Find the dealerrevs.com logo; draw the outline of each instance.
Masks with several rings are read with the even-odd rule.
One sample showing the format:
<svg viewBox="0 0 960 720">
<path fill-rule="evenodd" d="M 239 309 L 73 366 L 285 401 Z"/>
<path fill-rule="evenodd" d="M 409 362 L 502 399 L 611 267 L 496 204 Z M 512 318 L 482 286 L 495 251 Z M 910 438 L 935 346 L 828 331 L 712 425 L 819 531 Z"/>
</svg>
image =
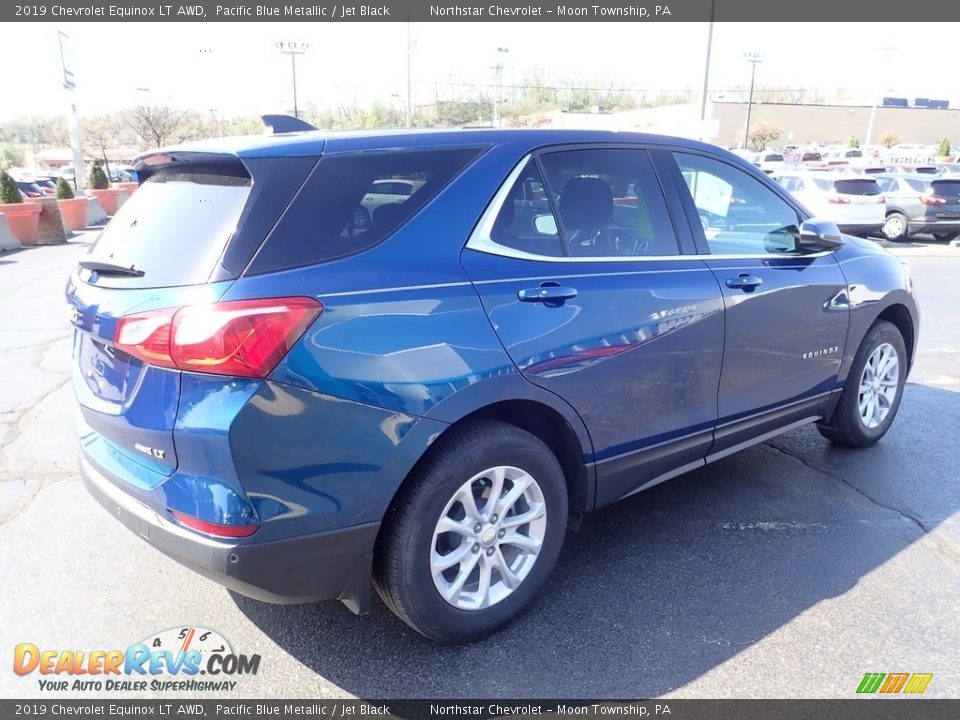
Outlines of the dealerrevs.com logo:
<svg viewBox="0 0 960 720">
<path fill-rule="evenodd" d="M 103 650 L 45 649 L 31 643 L 19 643 L 14 650 L 13 669 L 18 676 L 36 675 L 39 689 L 45 691 L 110 691 L 114 692 L 153 691 L 233 691 L 238 682 L 234 677 L 257 674 L 261 658 L 258 654 L 248 655 L 235 653 L 227 640 L 217 632 L 199 627 L 168 628 L 124 649 Z"/>
</svg>

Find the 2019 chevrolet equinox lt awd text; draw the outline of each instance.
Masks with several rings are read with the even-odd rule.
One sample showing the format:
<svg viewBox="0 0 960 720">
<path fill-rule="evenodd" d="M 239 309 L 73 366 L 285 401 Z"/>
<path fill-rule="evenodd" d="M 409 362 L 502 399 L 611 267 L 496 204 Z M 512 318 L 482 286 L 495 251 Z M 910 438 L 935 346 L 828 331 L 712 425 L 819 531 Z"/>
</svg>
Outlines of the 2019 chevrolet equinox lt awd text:
<svg viewBox="0 0 960 720">
<path fill-rule="evenodd" d="M 92 495 L 154 547 L 236 591 L 261 600 L 292 603 L 339 598 L 357 613 L 368 609 L 372 586 L 399 617 L 423 634 L 441 641 L 467 641 L 490 632 L 521 611 L 547 582 L 569 527 L 582 514 L 808 422 L 835 443 L 864 448 L 884 436 L 897 412 L 916 346 L 918 311 L 906 266 L 871 242 L 841 235 L 834 224 L 816 220 L 763 172 L 723 150 L 696 142 L 641 134 L 553 130 L 453 130 L 346 134 L 308 131 L 200 142 L 148 153 L 136 163 L 141 188 L 118 212 L 67 282 L 83 477 Z M 358 207 L 386 181 L 402 182 L 407 192 L 378 204 L 358 223 Z"/>
</svg>

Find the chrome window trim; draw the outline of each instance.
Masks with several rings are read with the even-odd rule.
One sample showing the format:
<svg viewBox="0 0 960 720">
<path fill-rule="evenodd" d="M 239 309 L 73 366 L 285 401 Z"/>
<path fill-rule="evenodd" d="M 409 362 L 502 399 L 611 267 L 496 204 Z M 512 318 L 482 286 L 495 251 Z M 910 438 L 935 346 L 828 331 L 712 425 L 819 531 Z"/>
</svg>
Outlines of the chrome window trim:
<svg viewBox="0 0 960 720">
<path fill-rule="evenodd" d="M 791 255 L 771 253 L 741 254 L 685 254 L 681 253 L 663 256 L 634 256 L 592 257 L 550 256 L 531 253 L 499 244 L 492 240 L 491 234 L 496 218 L 514 185 L 528 164 L 534 157 L 533 153 L 529 153 L 521 159 L 498 189 L 492 200 L 485 210 L 470 236 L 465 246 L 468 249 L 508 258 L 541 262 L 568 263 L 662 262 L 669 261 L 722 259 L 720 260 L 776 259 L 810 259 L 831 255 L 836 250 L 829 250 L 801 255 Z"/>
</svg>

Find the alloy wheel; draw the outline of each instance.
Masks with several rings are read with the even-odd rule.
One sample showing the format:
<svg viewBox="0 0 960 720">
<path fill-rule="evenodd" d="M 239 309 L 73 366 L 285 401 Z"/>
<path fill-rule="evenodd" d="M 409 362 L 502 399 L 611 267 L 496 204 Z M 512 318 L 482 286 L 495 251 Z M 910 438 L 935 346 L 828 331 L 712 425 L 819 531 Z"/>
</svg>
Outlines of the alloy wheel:
<svg viewBox="0 0 960 720">
<path fill-rule="evenodd" d="M 872 351 L 866 363 L 860 381 L 858 403 L 860 420 L 867 429 L 876 428 L 885 420 L 895 402 L 899 386 L 899 358 L 896 350 L 890 343 L 882 343 Z"/>
<path fill-rule="evenodd" d="M 430 570 L 436 589 L 448 603 L 461 610 L 479 610 L 498 603 L 515 591 L 530 573 L 541 551 L 547 527 L 547 509 L 542 490 L 535 479 L 524 470 L 509 466 L 497 466 L 479 473 L 461 485 L 443 510 L 433 532 L 430 559 Z"/>
</svg>

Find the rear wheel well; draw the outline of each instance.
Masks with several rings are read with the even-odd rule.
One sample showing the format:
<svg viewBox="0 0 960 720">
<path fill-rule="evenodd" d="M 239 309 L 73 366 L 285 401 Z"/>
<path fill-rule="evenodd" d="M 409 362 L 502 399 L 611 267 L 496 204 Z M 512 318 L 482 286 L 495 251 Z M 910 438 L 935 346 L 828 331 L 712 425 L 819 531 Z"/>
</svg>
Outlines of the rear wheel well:
<svg viewBox="0 0 960 720">
<path fill-rule="evenodd" d="M 887 308 L 879 315 L 877 319 L 887 321 L 895 325 L 903 337 L 907 352 L 909 365 L 914 357 L 915 335 L 912 319 L 909 312 L 905 306 L 899 304 L 895 304 Z"/>
<path fill-rule="evenodd" d="M 525 430 L 540 439 L 551 451 L 557 459 L 563 471 L 567 487 L 570 527 L 574 530 L 588 507 L 587 488 L 587 470 L 583 460 L 583 448 L 575 432 L 560 413 L 546 405 L 535 401 L 523 400 L 511 400 L 491 404 L 468 414 L 451 425 L 432 443 L 431 448 L 462 425 L 480 419 L 497 420 Z M 390 507 L 405 492 L 416 475 L 416 471 L 430 454 L 429 448 L 422 459 L 411 469 L 391 500 Z"/>
</svg>

